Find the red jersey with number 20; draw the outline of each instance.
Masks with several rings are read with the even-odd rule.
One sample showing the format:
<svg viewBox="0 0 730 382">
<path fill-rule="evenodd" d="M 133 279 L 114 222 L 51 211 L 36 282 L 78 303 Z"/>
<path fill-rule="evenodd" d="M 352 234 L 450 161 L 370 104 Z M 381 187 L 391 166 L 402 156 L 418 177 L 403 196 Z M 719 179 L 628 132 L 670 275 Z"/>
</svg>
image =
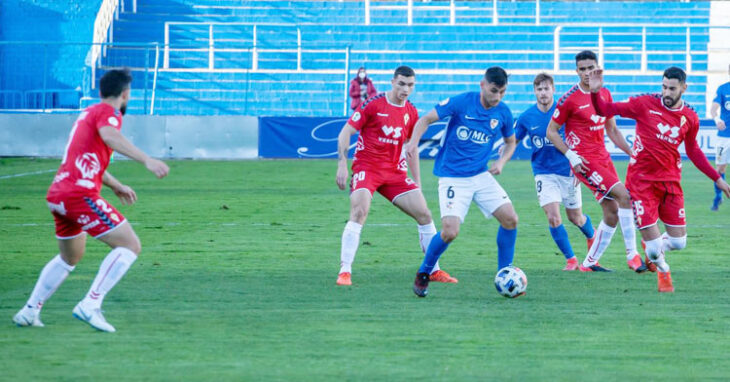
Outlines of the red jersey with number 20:
<svg viewBox="0 0 730 382">
<path fill-rule="evenodd" d="M 109 126 L 121 131 L 122 123 L 122 114 L 107 103 L 100 103 L 87 108 L 80 114 L 71 131 L 64 153 L 61 165 L 48 191 L 48 195 L 95 195 L 100 193 L 103 175 L 107 168 L 112 154 L 112 149 L 107 146 L 100 136 L 99 131 L 100 127 Z"/>
<path fill-rule="evenodd" d="M 551 119 L 559 125 L 565 124 L 565 143 L 574 151 L 588 160 L 611 160 L 605 146 L 604 133 L 606 117 L 599 115 L 592 104 L 590 92 L 583 91 L 579 85 L 575 85 L 560 99 Z M 611 93 L 603 87 L 600 92 L 607 102 L 612 102 Z"/>
<path fill-rule="evenodd" d="M 418 113 L 415 107 L 407 100 L 403 106 L 395 105 L 389 102 L 386 93 L 382 93 L 366 101 L 349 119 L 348 124 L 360 132 L 358 138 L 352 166 L 380 169 L 408 171 L 403 150 L 404 143 L 411 137 L 414 126 L 418 119 Z"/>
</svg>

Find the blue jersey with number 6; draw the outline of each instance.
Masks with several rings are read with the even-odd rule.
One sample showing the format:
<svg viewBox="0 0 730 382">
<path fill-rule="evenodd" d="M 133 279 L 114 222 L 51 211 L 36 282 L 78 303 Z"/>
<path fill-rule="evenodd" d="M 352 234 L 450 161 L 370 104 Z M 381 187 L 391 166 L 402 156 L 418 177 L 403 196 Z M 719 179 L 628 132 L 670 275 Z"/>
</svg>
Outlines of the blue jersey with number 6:
<svg viewBox="0 0 730 382">
<path fill-rule="evenodd" d="M 542 112 L 537 105 L 534 105 L 520 115 L 516 122 L 515 131 L 517 142 L 527 137 L 529 144 L 532 148 L 531 164 L 534 175 L 547 174 L 555 174 L 563 176 L 571 176 L 571 170 L 569 162 L 565 156 L 560 152 L 546 136 L 547 128 L 557 104 L 553 103 L 552 107 L 546 112 Z M 562 138 L 564 138 L 564 127 L 561 126 L 559 131 Z"/>
<path fill-rule="evenodd" d="M 439 119 L 451 117 L 441 141 L 441 147 L 436 157 L 433 174 L 439 177 L 468 177 L 480 174 L 487 170 L 487 163 L 491 156 L 495 142 L 500 138 L 512 136 L 514 132 L 513 126 L 514 122 L 512 114 L 508 106 L 501 101 L 497 106 L 487 109 L 482 106 L 479 92 L 467 92 L 444 100 L 435 107 Z"/>
</svg>

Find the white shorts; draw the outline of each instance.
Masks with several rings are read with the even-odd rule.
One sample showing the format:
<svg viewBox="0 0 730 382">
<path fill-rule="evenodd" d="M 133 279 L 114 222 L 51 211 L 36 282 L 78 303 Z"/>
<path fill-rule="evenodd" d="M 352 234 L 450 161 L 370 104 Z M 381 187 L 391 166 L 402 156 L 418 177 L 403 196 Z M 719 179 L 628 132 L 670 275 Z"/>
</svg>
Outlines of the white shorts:
<svg viewBox="0 0 730 382">
<path fill-rule="evenodd" d="M 484 173 L 470 177 L 461 178 L 457 177 L 443 177 L 439 178 L 439 200 L 441 217 L 452 216 L 458 216 L 463 224 L 469 209 L 472 201 L 474 201 L 486 218 L 490 218 L 494 212 L 501 206 L 511 202 L 507 194 L 490 172 L 484 172 Z"/>
<path fill-rule="evenodd" d="M 582 200 L 580 184 L 576 185 L 574 176 L 562 176 L 555 174 L 541 174 L 535 176 L 536 189 L 539 203 L 541 207 L 553 202 L 562 203 L 567 209 L 576 209 L 582 207 Z"/>
<path fill-rule="evenodd" d="M 726 137 L 717 137 L 716 146 L 716 157 L 715 161 L 716 165 L 723 165 L 730 164 L 730 138 Z"/>
</svg>

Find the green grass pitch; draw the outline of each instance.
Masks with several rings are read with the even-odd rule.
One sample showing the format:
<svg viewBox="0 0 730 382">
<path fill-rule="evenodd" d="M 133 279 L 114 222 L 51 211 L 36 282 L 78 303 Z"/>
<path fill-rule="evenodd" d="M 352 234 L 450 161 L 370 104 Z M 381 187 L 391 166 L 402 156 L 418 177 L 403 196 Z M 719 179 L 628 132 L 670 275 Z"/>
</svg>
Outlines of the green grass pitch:
<svg viewBox="0 0 730 382">
<path fill-rule="evenodd" d="M 16 328 L 10 320 L 28 296 L 43 265 L 57 252 L 51 217 L 43 199 L 54 172 L 0 179 L 0 323 L 0 380 L 194 380 L 391 381 L 411 379 L 464 380 L 664 380 L 727 379 L 730 374 L 730 282 L 729 269 L 730 202 L 715 214 L 709 211 L 712 183 L 687 162 L 683 181 L 689 225 L 688 249 L 668 255 L 677 292 L 658 295 L 655 274 L 634 274 L 626 267 L 621 234 L 617 234 L 601 263 L 617 270 L 612 274 L 588 274 L 561 272 L 564 262 L 548 232 L 546 218 L 538 207 L 529 162 L 510 162 L 498 179 L 511 196 L 520 218 L 515 264 L 523 269 L 530 280 L 526 296 L 513 300 L 500 297 L 494 289 L 497 221 L 487 221 L 473 206 L 458 238 L 441 259 L 442 267 L 461 281 L 456 285 L 432 284 L 428 299 L 418 299 L 410 290 L 421 256 L 415 222 L 376 195 L 353 268 L 353 287 L 336 287 L 341 233 L 348 215 L 348 197 L 334 183 L 336 164 L 331 160 L 261 160 L 257 161 L 172 161 L 170 176 L 160 182 L 136 163 L 117 161 L 108 170 L 136 190 L 140 200 L 133 206 L 122 206 L 108 189 L 103 194 L 128 217 L 141 239 L 144 252 L 104 302 L 105 316 L 118 330 L 113 334 L 99 333 L 71 317 L 71 308 L 82 298 L 108 249 L 90 239 L 84 259 L 42 310 L 45 328 Z M 0 177 L 57 168 L 58 160 L 5 159 L 0 159 Z M 425 194 L 434 216 L 438 216 L 436 180 L 430 173 L 432 161 L 422 162 Z M 575 250 L 583 257 L 586 245 L 579 231 L 565 220 Z M 600 209 L 584 189 L 584 209 L 598 225 Z M 627 162 L 617 162 L 622 177 Z"/>
</svg>

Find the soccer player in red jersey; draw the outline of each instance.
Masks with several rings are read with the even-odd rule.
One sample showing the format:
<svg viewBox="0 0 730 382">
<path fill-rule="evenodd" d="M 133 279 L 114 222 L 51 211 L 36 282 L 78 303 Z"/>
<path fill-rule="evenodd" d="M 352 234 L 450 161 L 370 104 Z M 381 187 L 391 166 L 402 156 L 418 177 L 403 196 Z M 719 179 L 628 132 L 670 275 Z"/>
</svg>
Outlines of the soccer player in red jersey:
<svg viewBox="0 0 730 382">
<path fill-rule="evenodd" d="M 403 146 L 410 138 L 415 124 L 418 120 L 417 110 L 407 99 L 415 87 L 415 72 L 410 67 L 400 66 L 395 70 L 391 90 L 380 94 L 368 100 L 357 109 L 342 129 L 338 137 L 338 167 L 336 175 L 336 182 L 339 188 L 344 190 L 347 184 L 348 175 L 347 154 L 349 149 L 351 136 L 359 132 L 352 167 L 353 174 L 350 183 L 350 216 L 342 234 L 341 257 L 341 266 L 336 285 L 351 285 L 351 269 L 358 246 L 362 227 L 367 217 L 373 195 L 377 191 L 408 215 L 417 221 L 421 247 L 424 252 L 436 232 L 432 217 L 420 188 L 420 176 L 418 158 L 404 155 Z M 431 281 L 455 283 L 458 281 L 436 265 L 430 276 Z M 410 167 L 413 179 L 407 176 Z"/>
<path fill-rule="evenodd" d="M 640 230 L 648 258 L 656 265 L 659 292 L 674 292 L 670 269 L 663 253 L 668 250 L 680 250 L 686 246 L 686 222 L 683 193 L 680 183 L 682 163 L 679 146 L 684 142 L 687 155 L 697 168 L 714 181 L 717 187 L 730 197 L 730 187 L 709 162 L 698 145 L 696 138 L 699 128 L 699 119 L 695 111 L 681 99 L 687 88 L 685 72 L 676 66 L 664 70 L 661 94 L 651 94 L 635 96 L 624 102 L 614 103 L 602 94 L 603 77 L 600 68 L 590 73 L 590 86 L 592 102 L 599 114 L 608 117 L 619 115 L 636 120 L 636 135 L 625 182 L 630 191 L 636 217 L 636 222 Z M 663 235 L 657 225 L 658 219 L 664 223 L 666 231 Z"/>
<path fill-rule="evenodd" d="M 639 273 L 647 270 L 637 250 L 634 220 L 628 191 L 620 181 L 604 142 L 604 129 L 609 137 L 621 150 L 630 155 L 630 147 L 616 126 L 614 119 L 601 116 L 597 113 L 591 103 L 588 73 L 597 68 L 597 58 L 592 51 L 582 51 L 576 55 L 576 71 L 580 78 L 580 82 L 569 90 L 560 100 L 548 126 L 547 137 L 554 145 L 568 159 L 576 177 L 590 189 L 602 208 L 603 218 L 596 231 L 594 240 L 582 264 L 578 268 L 584 272 L 598 271 L 607 272 L 611 270 L 601 266 L 598 262 L 608 246 L 619 222 L 624 239 L 628 264 L 629 268 Z M 559 133 L 559 128 L 565 123 L 565 143 Z M 600 93 L 611 101 L 610 91 L 603 88 Z"/>
<path fill-rule="evenodd" d="M 43 326 L 40 317 L 40 311 L 44 303 L 57 289 L 85 254 L 86 233 L 109 245 L 112 249 L 103 261 L 86 297 L 74 307 L 72 315 L 100 331 L 114 332 L 115 328 L 106 321 L 101 312 L 101 305 L 105 296 L 124 275 L 140 253 L 141 245 L 137 235 L 122 214 L 118 211 L 100 195 L 102 184 L 111 188 L 123 204 L 133 204 L 138 198 L 133 189 L 123 184 L 106 171 L 114 150 L 145 165 L 147 169 L 159 178 L 166 176 L 170 170 L 166 164 L 148 156 L 128 141 L 120 132 L 130 93 L 131 75 L 127 69 L 109 71 L 99 80 L 101 102 L 85 109 L 78 118 L 71 131 L 60 167 L 46 196 L 48 206 L 54 218 L 60 254 L 56 256 L 44 267 L 27 303 L 14 317 L 13 321 L 19 326 Z"/>
</svg>

